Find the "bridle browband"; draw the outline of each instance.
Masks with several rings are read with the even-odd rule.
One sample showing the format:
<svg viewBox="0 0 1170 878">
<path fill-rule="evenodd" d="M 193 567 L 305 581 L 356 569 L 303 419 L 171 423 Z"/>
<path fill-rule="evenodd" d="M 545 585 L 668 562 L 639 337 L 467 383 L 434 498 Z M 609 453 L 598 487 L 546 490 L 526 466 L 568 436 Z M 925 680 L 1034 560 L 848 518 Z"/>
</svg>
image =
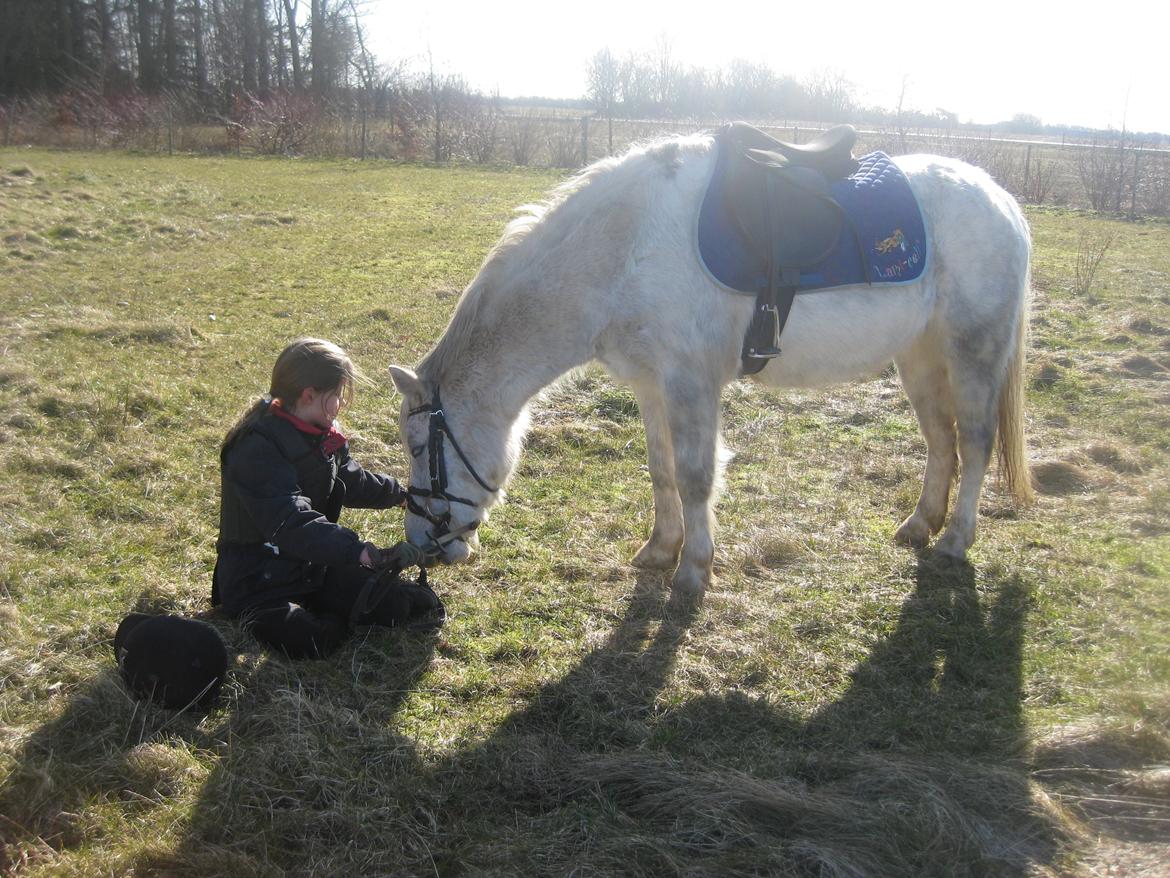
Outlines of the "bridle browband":
<svg viewBox="0 0 1170 878">
<path fill-rule="evenodd" d="M 408 411 L 408 418 L 421 414 L 429 414 L 427 444 L 410 447 L 411 456 L 417 458 L 425 449 L 428 453 L 429 488 L 420 488 L 412 485 L 407 488 L 407 507 L 410 512 L 427 520 L 434 528 L 430 534 L 431 544 L 427 549 L 442 549 L 447 543 L 462 539 L 480 525 L 478 520 L 454 530 L 450 528 L 450 504 L 457 503 L 474 507 L 479 505 L 470 500 L 450 494 L 447 490 L 447 474 L 444 451 L 444 437 L 449 441 L 467 471 L 481 488 L 492 494 L 498 493 L 500 487 L 492 487 L 480 476 L 463 451 L 451 431 L 442 407 L 439 389 L 437 385 L 431 402 Z M 415 497 L 447 500 L 447 510 L 441 515 L 435 515 L 424 504 L 417 501 Z"/>
</svg>

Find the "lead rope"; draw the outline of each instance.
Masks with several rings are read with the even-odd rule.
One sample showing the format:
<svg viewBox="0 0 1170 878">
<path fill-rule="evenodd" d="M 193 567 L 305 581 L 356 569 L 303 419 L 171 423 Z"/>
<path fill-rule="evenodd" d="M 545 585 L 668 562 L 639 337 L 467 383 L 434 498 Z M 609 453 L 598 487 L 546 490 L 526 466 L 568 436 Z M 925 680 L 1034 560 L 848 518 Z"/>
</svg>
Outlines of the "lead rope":
<svg viewBox="0 0 1170 878">
<path fill-rule="evenodd" d="M 403 568 L 396 565 L 390 565 L 379 571 L 372 573 L 364 583 L 350 611 L 348 622 L 350 628 L 356 627 L 361 617 L 374 610 L 387 595 L 389 589 L 400 587 L 400 574 Z M 420 573 L 414 585 L 424 589 L 433 597 L 436 605 L 430 618 L 408 623 L 400 627 L 410 631 L 425 631 L 438 630 L 445 623 L 447 616 L 445 606 L 442 600 L 428 583 L 427 568 L 420 566 Z"/>
</svg>

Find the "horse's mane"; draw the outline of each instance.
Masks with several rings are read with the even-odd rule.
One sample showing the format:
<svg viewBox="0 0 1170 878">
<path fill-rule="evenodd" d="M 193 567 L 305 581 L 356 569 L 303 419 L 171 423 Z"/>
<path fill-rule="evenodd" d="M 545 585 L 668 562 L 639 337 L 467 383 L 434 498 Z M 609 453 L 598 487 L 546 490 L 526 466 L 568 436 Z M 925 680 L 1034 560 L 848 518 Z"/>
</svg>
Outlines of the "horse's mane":
<svg viewBox="0 0 1170 878">
<path fill-rule="evenodd" d="M 495 307 L 507 307 L 508 274 L 515 270 L 518 258 L 516 251 L 530 242 L 540 251 L 540 241 L 557 242 L 572 234 L 575 228 L 612 204 L 615 192 L 629 192 L 651 173 L 661 173 L 664 166 L 671 170 L 678 166 L 680 138 L 666 138 L 633 146 L 624 154 L 595 162 L 555 187 L 543 201 L 521 205 L 499 240 L 488 253 L 479 271 L 460 297 L 454 313 L 443 335 L 418 366 L 418 374 L 429 383 L 444 382 L 466 350 L 479 341 L 478 333 Z M 534 252 L 532 247 L 525 247 L 525 256 Z"/>
</svg>

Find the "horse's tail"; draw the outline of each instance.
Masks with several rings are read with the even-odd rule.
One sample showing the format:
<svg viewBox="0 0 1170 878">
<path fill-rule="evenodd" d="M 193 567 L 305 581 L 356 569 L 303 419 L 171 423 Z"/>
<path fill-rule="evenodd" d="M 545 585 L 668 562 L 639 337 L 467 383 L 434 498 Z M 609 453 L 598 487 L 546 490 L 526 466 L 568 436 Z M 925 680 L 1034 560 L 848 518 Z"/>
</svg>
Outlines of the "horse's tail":
<svg viewBox="0 0 1170 878">
<path fill-rule="evenodd" d="M 1024 426 L 1025 376 L 1027 332 L 1028 290 L 1031 284 L 1027 281 L 1022 295 L 1014 348 L 1010 357 L 1007 372 L 1000 396 L 998 414 L 997 448 L 1000 472 L 1006 486 L 1021 505 L 1029 505 L 1035 498 L 1030 470 L 1027 457 Z"/>
</svg>

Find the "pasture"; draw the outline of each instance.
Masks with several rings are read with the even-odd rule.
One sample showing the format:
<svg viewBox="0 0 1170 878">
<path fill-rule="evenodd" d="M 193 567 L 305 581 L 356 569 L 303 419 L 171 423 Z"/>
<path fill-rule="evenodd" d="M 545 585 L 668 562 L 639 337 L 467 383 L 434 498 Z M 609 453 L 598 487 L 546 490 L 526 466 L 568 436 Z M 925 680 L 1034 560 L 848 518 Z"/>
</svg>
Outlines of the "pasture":
<svg viewBox="0 0 1170 878">
<path fill-rule="evenodd" d="M 893 372 L 825 391 L 773 392 L 740 382 L 724 393 L 725 480 L 713 586 L 700 607 L 669 607 L 667 577 L 628 566 L 648 532 L 652 498 L 635 398 L 594 369 L 574 374 L 541 397 L 508 501 L 481 531 L 483 553 L 469 566 L 436 570 L 433 581 L 452 614 L 440 637 L 364 629 L 333 659 L 299 664 L 265 654 L 231 621 L 205 615 L 228 641 L 233 673 L 216 709 L 179 715 L 130 701 L 117 678 L 110 642 L 119 619 L 132 609 L 206 615 L 218 509 L 218 443 L 233 419 L 265 386 L 276 353 L 296 334 L 339 341 L 371 379 L 342 420 L 360 462 L 406 478 L 387 364 L 416 362 L 440 334 L 459 294 L 517 206 L 540 197 L 559 177 L 547 171 L 323 161 L 135 156 L 3 149 L 0 161 L 0 871 L 22 875 L 995 875 L 1156 874 L 1170 863 L 1170 651 L 1170 226 L 1031 208 L 1035 254 L 1028 394 L 1030 448 L 1040 501 L 1017 511 L 989 479 L 970 565 L 948 565 L 895 546 L 891 534 L 916 501 L 926 447 Z M 384 545 L 402 538 L 399 513 L 348 513 L 343 521 Z"/>
</svg>

